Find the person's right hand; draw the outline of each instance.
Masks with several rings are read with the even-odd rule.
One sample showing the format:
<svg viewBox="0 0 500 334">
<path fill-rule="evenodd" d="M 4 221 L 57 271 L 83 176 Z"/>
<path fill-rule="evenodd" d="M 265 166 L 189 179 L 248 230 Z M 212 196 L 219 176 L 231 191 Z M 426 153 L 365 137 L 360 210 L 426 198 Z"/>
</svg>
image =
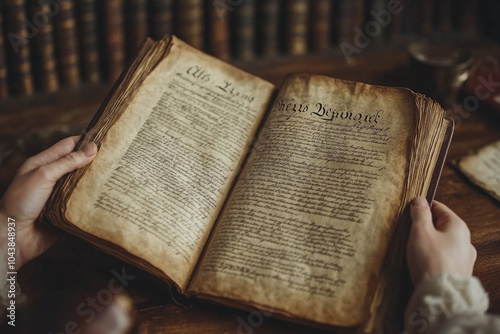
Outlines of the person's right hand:
<svg viewBox="0 0 500 334">
<path fill-rule="evenodd" d="M 410 207 L 412 225 L 407 247 L 407 261 L 412 282 L 417 285 L 429 277 L 444 273 L 455 273 L 471 277 L 477 254 L 471 242 L 470 232 L 465 222 L 461 219 L 450 209 L 442 203 L 434 201 L 431 209 L 425 198 L 420 196 L 412 201 Z"/>
</svg>

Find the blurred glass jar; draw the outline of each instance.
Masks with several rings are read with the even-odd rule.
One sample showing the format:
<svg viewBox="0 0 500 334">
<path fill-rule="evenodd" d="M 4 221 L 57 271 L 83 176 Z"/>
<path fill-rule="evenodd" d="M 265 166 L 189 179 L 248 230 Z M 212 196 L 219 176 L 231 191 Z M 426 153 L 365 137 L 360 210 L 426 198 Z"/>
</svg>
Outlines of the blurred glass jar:
<svg viewBox="0 0 500 334">
<path fill-rule="evenodd" d="M 414 84 L 412 88 L 416 91 L 424 94 L 434 99 L 438 102 L 446 109 L 450 107 L 456 102 L 458 93 L 465 82 L 469 77 L 474 67 L 474 60 L 472 54 L 444 41 L 437 41 L 423 40 L 409 45 L 408 50 L 410 57 L 410 70 Z"/>
</svg>

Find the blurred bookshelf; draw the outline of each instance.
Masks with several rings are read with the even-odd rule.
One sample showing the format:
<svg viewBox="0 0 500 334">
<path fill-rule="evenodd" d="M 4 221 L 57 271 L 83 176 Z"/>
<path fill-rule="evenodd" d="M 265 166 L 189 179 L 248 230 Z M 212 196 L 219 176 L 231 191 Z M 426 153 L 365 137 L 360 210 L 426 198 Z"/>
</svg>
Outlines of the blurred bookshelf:
<svg viewBox="0 0 500 334">
<path fill-rule="evenodd" d="M 469 46 L 488 44 L 495 45 L 500 39 L 500 3 L 496 0 L 439 0 L 196 0 L 1 0 L 0 5 L 0 143 L 0 164 L 4 164 L 13 144 L 28 154 L 43 148 L 59 137 L 80 132 L 97 109 L 123 68 L 133 58 L 137 48 L 146 37 L 159 39 L 166 35 L 174 34 L 197 48 L 278 84 L 282 73 L 274 77 L 267 69 L 279 67 L 278 71 L 298 72 L 306 62 L 312 64 L 328 61 L 343 73 L 350 70 L 361 55 L 386 53 L 388 58 L 406 48 L 409 42 L 422 38 L 439 36 Z M 363 66 L 381 66 L 375 62 Z"/>
<path fill-rule="evenodd" d="M 355 56 L 366 49 L 397 43 L 402 44 L 423 36 L 448 35 L 464 40 L 476 40 L 478 36 L 499 40 L 498 19 L 500 4 L 493 0 L 470 1 L 466 0 L 415 1 L 407 0 L 187 0 L 45 0 L 4 0 L 0 4 L 0 102 L 20 96 L 24 97 L 95 83 L 112 83 L 134 55 L 137 48 L 148 35 L 156 40 L 172 33 L 196 47 L 215 56 L 243 67 L 254 66 L 272 59 L 316 53 L 328 53 Z"/>
</svg>

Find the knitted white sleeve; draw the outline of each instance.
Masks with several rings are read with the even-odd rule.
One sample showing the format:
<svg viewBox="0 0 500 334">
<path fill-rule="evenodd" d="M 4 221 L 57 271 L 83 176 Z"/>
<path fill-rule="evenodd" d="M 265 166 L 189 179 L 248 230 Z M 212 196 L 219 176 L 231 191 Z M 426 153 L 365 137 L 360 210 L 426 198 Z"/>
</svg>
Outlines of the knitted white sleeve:
<svg viewBox="0 0 500 334">
<path fill-rule="evenodd" d="M 489 333 L 500 331 L 500 318 L 485 314 L 489 303 L 489 299 L 480 282 L 476 277 L 467 277 L 456 274 L 442 274 L 431 278 L 420 284 L 414 292 L 407 308 L 405 318 L 405 334 L 443 334 L 448 333 L 459 334 L 472 333 L 476 334 Z"/>
</svg>

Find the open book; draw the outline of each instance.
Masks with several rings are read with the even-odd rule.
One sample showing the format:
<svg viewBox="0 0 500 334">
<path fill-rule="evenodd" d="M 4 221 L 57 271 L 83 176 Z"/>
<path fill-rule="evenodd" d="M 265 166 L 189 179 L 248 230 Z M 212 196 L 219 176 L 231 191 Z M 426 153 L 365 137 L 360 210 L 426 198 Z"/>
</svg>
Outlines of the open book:
<svg viewBox="0 0 500 334">
<path fill-rule="evenodd" d="M 432 100 L 403 88 L 382 87 L 306 74 L 290 75 L 278 91 L 272 84 L 194 49 L 174 36 L 157 42 L 146 40 L 136 58 L 123 74 L 85 132 L 81 145 L 94 140 L 100 150 L 91 165 L 67 176 L 53 193 L 43 215 L 55 225 L 84 239 L 107 252 L 163 279 L 182 294 L 242 308 L 257 307 L 278 316 L 304 323 L 343 327 L 358 327 L 376 323 L 373 318 L 384 303 L 387 263 L 401 263 L 393 259 L 404 257 L 404 237 L 402 252 L 389 252 L 396 226 L 409 226 L 405 208 L 413 197 L 433 192 L 440 171 L 443 147 L 447 147 L 450 125 L 442 108 Z"/>
</svg>

